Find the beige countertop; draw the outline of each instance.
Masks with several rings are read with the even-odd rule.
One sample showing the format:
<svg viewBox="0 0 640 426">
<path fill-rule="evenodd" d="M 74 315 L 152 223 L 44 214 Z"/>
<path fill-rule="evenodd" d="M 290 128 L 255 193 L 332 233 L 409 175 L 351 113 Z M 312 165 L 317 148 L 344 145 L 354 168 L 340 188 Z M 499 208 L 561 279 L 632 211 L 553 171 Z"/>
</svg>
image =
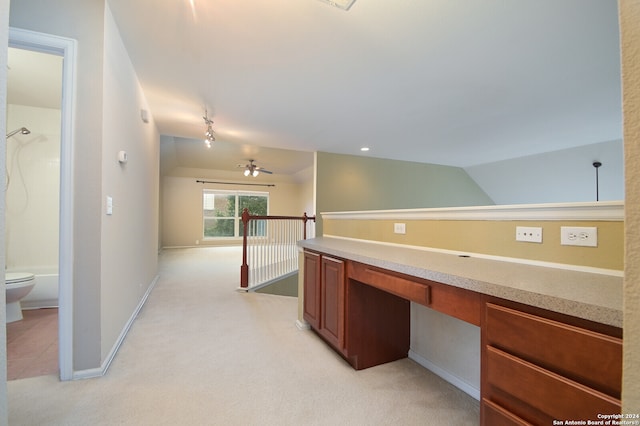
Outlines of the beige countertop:
<svg viewBox="0 0 640 426">
<path fill-rule="evenodd" d="M 334 256 L 478 292 L 617 327 L 622 327 L 623 280 L 620 276 L 511 262 L 474 257 L 461 257 L 455 254 L 444 253 L 422 249 L 355 240 L 327 237 L 320 237 L 298 242 L 300 247 L 325 253 Z"/>
</svg>

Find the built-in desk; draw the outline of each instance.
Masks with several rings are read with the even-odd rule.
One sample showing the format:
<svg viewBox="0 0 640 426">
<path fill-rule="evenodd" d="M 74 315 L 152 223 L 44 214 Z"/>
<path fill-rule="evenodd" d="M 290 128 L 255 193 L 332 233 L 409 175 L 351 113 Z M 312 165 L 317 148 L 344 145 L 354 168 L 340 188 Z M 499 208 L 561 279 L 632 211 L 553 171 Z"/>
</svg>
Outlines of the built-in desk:
<svg viewBox="0 0 640 426">
<path fill-rule="evenodd" d="M 432 252 L 425 250 L 332 238 L 320 238 L 299 242 L 305 250 L 303 306 L 304 320 L 357 370 L 406 357 L 409 349 L 410 302 L 415 302 L 481 327 L 481 423 L 488 425 L 552 424 L 552 420 L 596 420 L 599 413 L 620 413 L 622 345 L 622 279 L 618 276 L 528 265 Z"/>
</svg>

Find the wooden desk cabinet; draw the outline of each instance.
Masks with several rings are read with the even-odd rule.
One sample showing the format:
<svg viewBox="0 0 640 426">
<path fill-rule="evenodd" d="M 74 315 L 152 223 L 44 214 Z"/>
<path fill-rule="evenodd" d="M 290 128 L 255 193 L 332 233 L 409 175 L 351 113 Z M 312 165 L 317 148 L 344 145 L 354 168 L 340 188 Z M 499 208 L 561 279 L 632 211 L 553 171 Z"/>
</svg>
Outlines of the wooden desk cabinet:
<svg viewBox="0 0 640 426">
<path fill-rule="evenodd" d="M 319 253 L 304 251 L 304 294 L 303 317 L 310 324 L 311 328 L 351 364 L 357 370 L 407 357 L 410 341 L 410 306 L 408 300 L 354 280 L 348 277 L 347 269 L 352 269 L 354 263 Z"/>
<path fill-rule="evenodd" d="M 481 327 L 481 424 L 489 426 L 506 425 L 550 425 L 555 420 L 598 420 L 597 415 L 621 413 L 620 400 L 622 368 L 622 330 L 617 328 L 485 295 L 463 289 L 305 250 L 304 293 L 304 318 L 318 334 L 332 346 L 357 370 L 407 357 L 410 341 L 410 300 Z"/>
<path fill-rule="evenodd" d="M 313 252 L 304 251 L 304 294 L 304 302 L 303 317 L 325 340 L 339 352 L 344 355 L 345 349 L 345 261 Z"/>
<path fill-rule="evenodd" d="M 321 292 L 320 281 L 320 265 L 321 255 L 313 252 L 304 251 L 304 269 L 303 290 L 304 294 L 303 315 L 304 320 L 308 322 L 312 328 L 317 330 L 320 325 L 320 308 Z"/>
<path fill-rule="evenodd" d="M 340 352 L 344 352 L 345 347 L 345 263 L 343 260 L 325 256 L 322 256 L 320 266 L 321 270 L 320 275 L 321 279 L 320 304 L 320 325 L 318 329 L 319 333 L 335 348 Z"/>
<path fill-rule="evenodd" d="M 481 416 L 483 425 L 503 425 L 552 424 L 554 420 L 599 420 L 597 414 L 620 414 L 621 406 L 620 401 L 622 366 L 622 342 L 620 329 L 499 299 L 485 297 L 482 331 L 481 372 Z"/>
</svg>

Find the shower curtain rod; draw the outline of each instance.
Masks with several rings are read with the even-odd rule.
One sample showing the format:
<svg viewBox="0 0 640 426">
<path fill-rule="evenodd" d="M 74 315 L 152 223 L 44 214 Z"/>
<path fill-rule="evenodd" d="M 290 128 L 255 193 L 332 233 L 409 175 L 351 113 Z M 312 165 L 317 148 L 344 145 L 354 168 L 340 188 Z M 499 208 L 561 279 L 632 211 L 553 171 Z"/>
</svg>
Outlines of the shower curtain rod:
<svg viewBox="0 0 640 426">
<path fill-rule="evenodd" d="M 196 180 L 196 183 L 200 183 L 204 184 L 207 183 L 216 184 L 235 185 L 256 186 L 275 187 L 275 184 L 261 184 L 247 183 L 229 182 L 209 181 L 200 180 Z"/>
</svg>

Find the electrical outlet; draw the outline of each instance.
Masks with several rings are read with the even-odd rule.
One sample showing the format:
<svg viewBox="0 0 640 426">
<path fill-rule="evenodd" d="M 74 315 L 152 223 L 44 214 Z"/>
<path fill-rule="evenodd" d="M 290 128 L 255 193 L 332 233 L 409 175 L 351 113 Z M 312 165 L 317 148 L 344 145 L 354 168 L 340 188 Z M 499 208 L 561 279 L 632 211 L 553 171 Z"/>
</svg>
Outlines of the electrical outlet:
<svg viewBox="0 0 640 426">
<path fill-rule="evenodd" d="M 542 227 L 528 227 L 516 226 L 516 241 L 527 242 L 542 243 Z"/>
<path fill-rule="evenodd" d="M 590 247 L 597 247 L 597 227 L 561 227 L 561 245 L 583 246 Z"/>
<path fill-rule="evenodd" d="M 406 224 L 404 223 L 394 223 L 394 233 L 397 234 L 406 234 Z"/>
</svg>

